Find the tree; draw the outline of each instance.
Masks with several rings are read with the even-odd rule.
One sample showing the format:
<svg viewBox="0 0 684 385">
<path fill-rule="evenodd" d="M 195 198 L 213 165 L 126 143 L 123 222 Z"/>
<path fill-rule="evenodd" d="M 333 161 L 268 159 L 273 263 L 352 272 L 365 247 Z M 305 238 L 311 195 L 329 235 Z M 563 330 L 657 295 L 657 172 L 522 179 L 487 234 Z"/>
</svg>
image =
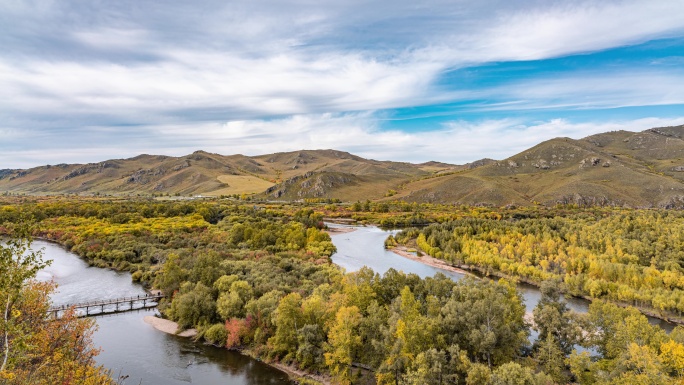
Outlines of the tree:
<svg viewBox="0 0 684 385">
<path fill-rule="evenodd" d="M 298 339 L 298 348 L 296 354 L 296 359 L 302 368 L 311 368 L 318 367 L 323 363 L 324 351 L 323 347 L 326 337 L 320 325 L 316 324 L 307 324 L 300 328 L 297 333 Z"/>
<path fill-rule="evenodd" d="M 330 367 L 333 375 L 340 384 L 351 384 L 351 366 L 356 350 L 360 347 L 361 339 L 358 334 L 357 330 L 362 318 L 358 308 L 355 305 L 350 307 L 341 307 L 338 311 L 335 318 L 335 322 L 328 335 L 328 344 L 326 347 L 325 359 L 326 365 Z"/>
<path fill-rule="evenodd" d="M 684 345 L 671 340 L 662 344 L 660 348 L 661 353 L 659 357 L 672 376 L 682 379 L 684 376 Z"/>
<path fill-rule="evenodd" d="M 302 298 L 299 293 L 290 293 L 281 299 L 274 313 L 273 322 L 276 328 L 274 336 L 269 339 L 269 343 L 274 353 L 279 356 L 285 356 L 285 358 L 291 358 L 297 350 L 298 342 L 297 330 L 304 325 L 301 306 Z"/>
<path fill-rule="evenodd" d="M 565 368 L 564 359 L 564 355 L 557 343 L 552 333 L 548 333 L 543 342 L 538 345 L 535 357 L 539 366 L 542 370 L 553 378 L 556 383 L 566 383 L 567 379 L 564 372 Z"/>
<path fill-rule="evenodd" d="M 257 299 L 252 299 L 245 305 L 247 317 L 252 319 L 255 326 L 253 341 L 258 344 L 262 344 L 266 343 L 268 339 L 274 331 L 273 317 L 272 316 L 278 306 L 280 300 L 283 296 L 282 292 L 275 290 L 266 293 Z"/>
<path fill-rule="evenodd" d="M 514 362 L 509 362 L 498 367 L 492 372 L 491 385 L 534 385 L 535 381 L 533 373 L 529 368 L 523 367 L 519 364 Z"/>
<path fill-rule="evenodd" d="M 617 373 L 621 373 L 614 383 L 627 384 L 652 384 L 652 385 L 673 383 L 667 377 L 663 370 L 663 363 L 654 350 L 647 346 L 640 346 L 635 343 L 630 343 L 626 351 L 617 361 Z"/>
<path fill-rule="evenodd" d="M 229 290 L 220 294 L 217 303 L 217 311 L 222 318 L 226 320 L 234 317 L 241 318 L 245 316 L 245 304 L 253 297 L 253 289 L 247 281 L 238 280 L 231 283 Z M 214 286 L 217 286 L 215 282 Z M 220 283 L 218 286 L 222 286 Z"/>
<path fill-rule="evenodd" d="M 433 348 L 418 354 L 415 361 L 413 369 L 409 370 L 405 376 L 405 382 L 410 385 L 414 385 L 433 384 L 437 385 L 448 384 L 455 384 L 455 381 L 451 381 L 447 373 L 448 367 L 448 363 L 445 351 L 438 350 Z"/>
<path fill-rule="evenodd" d="M 170 254 L 167 258 L 162 267 L 161 271 L 157 276 L 155 282 L 155 286 L 160 289 L 167 297 L 171 298 L 179 289 L 186 275 L 179 265 L 179 257 L 175 254 Z"/>
<path fill-rule="evenodd" d="M 548 336 L 552 335 L 555 342 L 565 355 L 570 354 L 574 345 L 579 341 L 581 334 L 581 329 L 578 322 L 568 308 L 566 303 L 560 299 L 560 282 L 556 280 L 547 280 L 542 283 L 540 290 L 542 295 L 540 301 L 533 311 L 535 328 L 539 333 L 539 337 L 538 341 L 541 343 L 547 343 Z"/>
<path fill-rule="evenodd" d="M 34 280 L 37 271 L 48 264 L 42 261 L 41 253 L 30 249 L 31 242 L 24 231 L 19 237 L 10 239 L 6 244 L 0 244 L 0 307 L 3 311 L 0 328 L 2 360 L 0 364 L 0 383 L 7 385 L 20 385 L 24 384 L 47 385 L 55 384 L 68 385 L 84 384 L 89 385 L 101 385 L 114 384 L 108 373 L 101 367 L 95 366 L 94 357 L 100 352 L 93 347 L 91 338 L 94 328 L 94 322 L 89 319 L 78 319 L 73 309 L 68 310 L 57 320 L 48 319 L 47 313 L 49 306 L 49 294 L 55 289 L 52 283 L 42 283 Z"/>
<path fill-rule="evenodd" d="M 181 328 L 187 328 L 201 324 L 211 323 L 215 317 L 215 311 L 216 305 L 213 299 L 211 289 L 199 282 L 195 284 L 186 281 L 181 287 L 178 295 L 174 297 L 168 313 L 171 319 L 175 320 Z"/>
<path fill-rule="evenodd" d="M 593 370 L 595 365 L 592 361 L 589 352 L 578 353 L 575 349 L 570 356 L 566 360 L 571 372 L 579 384 L 584 385 L 590 385 L 596 383 L 596 377 Z"/>
<path fill-rule="evenodd" d="M 34 252 L 30 247 L 31 243 L 29 239 L 25 237 L 11 238 L 4 246 L 0 243 L 0 269 L 3 273 L 0 277 L 0 287 L 1 291 L 0 304 L 3 310 L 3 317 L 0 324 L 3 332 L 2 339 L 2 362 L 0 366 L 0 373 L 8 367 L 9 358 L 13 355 L 13 335 L 17 335 L 14 339 L 27 334 L 25 330 L 21 330 L 21 326 L 18 322 L 19 310 L 15 308 L 25 290 L 38 271 L 49 264 L 42 261 L 42 256 L 40 252 Z"/>
<path fill-rule="evenodd" d="M 490 368 L 486 365 L 478 363 L 474 363 L 470 365 L 467 374 L 466 385 L 487 385 L 491 384 L 491 376 L 492 374 Z"/>
<path fill-rule="evenodd" d="M 528 331 L 523 318 L 525 309 L 515 287 L 506 281 L 493 282 L 486 280 L 477 281 L 470 278 L 461 279 L 454 287 L 451 298 L 447 300 L 441 311 L 443 328 L 449 345 L 456 345 L 469 352 L 471 360 L 478 362 L 484 362 L 490 367 L 506 362 L 520 354 L 522 347 L 526 345 Z"/>
</svg>

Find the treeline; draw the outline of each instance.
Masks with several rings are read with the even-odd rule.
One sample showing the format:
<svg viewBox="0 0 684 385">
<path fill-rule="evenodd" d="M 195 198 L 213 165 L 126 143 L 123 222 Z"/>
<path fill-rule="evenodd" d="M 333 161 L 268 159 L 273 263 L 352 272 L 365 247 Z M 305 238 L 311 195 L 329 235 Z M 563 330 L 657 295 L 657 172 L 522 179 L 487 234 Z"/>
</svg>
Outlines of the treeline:
<svg viewBox="0 0 684 385">
<path fill-rule="evenodd" d="M 200 270 L 214 270 L 220 261 L 227 259 L 242 259 L 255 253 L 271 254 L 295 252 L 305 254 L 305 259 L 327 259 L 335 250 L 330 238 L 322 229 L 321 215 L 308 208 L 286 216 L 282 210 L 271 210 L 253 206 L 228 203 L 202 202 L 108 201 L 55 200 L 45 202 L 17 204 L 0 206 L 0 232 L 8 233 L 12 232 L 2 225 L 26 221 L 32 223 L 33 235 L 58 242 L 85 259 L 92 265 L 130 271 L 136 279 L 149 286 L 154 280 L 157 268 L 173 254 L 182 259 L 184 267 L 202 276 Z"/>
<path fill-rule="evenodd" d="M 683 316 L 684 312 L 684 213 L 679 211 L 623 210 L 606 210 L 598 212 L 582 212 L 560 216 L 514 219 L 463 218 L 418 229 L 405 230 L 395 238 L 399 243 L 414 245 L 433 257 L 446 260 L 456 265 L 470 265 L 486 270 L 500 272 L 539 283 L 548 279 L 560 279 L 570 294 L 602 299 L 653 309 L 663 315 Z"/>
</svg>

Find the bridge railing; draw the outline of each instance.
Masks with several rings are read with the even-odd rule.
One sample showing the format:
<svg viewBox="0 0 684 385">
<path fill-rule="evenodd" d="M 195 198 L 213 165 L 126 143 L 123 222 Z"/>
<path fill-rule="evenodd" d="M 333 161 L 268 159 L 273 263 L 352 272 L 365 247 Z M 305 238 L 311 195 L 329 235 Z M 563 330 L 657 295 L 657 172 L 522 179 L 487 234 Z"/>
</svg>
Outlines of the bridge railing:
<svg viewBox="0 0 684 385">
<path fill-rule="evenodd" d="M 49 308 L 48 312 L 53 314 L 56 318 L 58 312 L 72 308 L 79 309 L 86 309 L 86 315 L 90 315 L 89 309 L 100 307 L 102 311 L 98 314 L 105 312 L 104 307 L 110 305 L 116 305 L 116 309 L 108 312 L 118 312 L 123 310 L 117 305 L 124 304 L 130 304 L 130 308 L 126 310 L 134 310 L 133 304 L 137 302 L 143 302 L 144 306 L 147 307 L 147 301 L 157 302 L 165 296 L 162 294 L 146 294 L 148 295 L 143 295 L 97 300 L 79 303 L 59 305 L 60 306 L 54 306 Z"/>
</svg>

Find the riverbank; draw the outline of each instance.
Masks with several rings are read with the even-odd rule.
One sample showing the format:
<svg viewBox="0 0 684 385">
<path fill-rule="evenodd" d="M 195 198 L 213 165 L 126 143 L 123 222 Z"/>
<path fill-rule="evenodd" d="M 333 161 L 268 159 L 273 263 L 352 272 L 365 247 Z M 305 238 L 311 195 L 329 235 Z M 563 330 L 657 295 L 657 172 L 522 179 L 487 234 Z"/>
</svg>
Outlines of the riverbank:
<svg viewBox="0 0 684 385">
<path fill-rule="evenodd" d="M 477 278 L 494 276 L 494 277 L 507 279 L 523 283 L 539 288 L 540 284 L 532 280 L 522 277 L 511 276 L 495 270 L 490 270 L 471 265 L 453 265 L 444 260 L 437 259 L 426 254 L 419 256 L 411 252 L 404 246 L 396 246 L 390 250 L 398 255 L 424 264 L 430 266 L 449 271 L 469 275 Z M 630 304 L 608 300 L 608 302 L 624 308 L 629 307 L 633 307 L 640 311 L 644 315 L 661 320 L 674 325 L 684 325 L 684 319 L 673 316 L 663 315 L 651 309 L 641 307 Z M 581 296 L 572 296 L 592 303 L 593 298 L 583 295 Z"/>
<path fill-rule="evenodd" d="M 176 335 L 180 337 L 189 338 L 194 337 L 198 334 L 196 329 L 188 329 L 178 333 L 179 328 L 178 324 L 172 321 L 152 316 L 145 316 L 143 319 L 145 323 L 149 324 L 156 329 L 165 333 L 170 334 Z"/>
<path fill-rule="evenodd" d="M 405 258 L 409 259 L 437 268 L 448 271 L 454 272 L 471 276 L 478 278 L 476 275 L 471 272 L 449 264 L 446 261 L 435 258 L 425 254 L 421 256 L 419 256 L 410 251 L 404 246 L 397 246 L 389 250 L 394 253 Z"/>
<path fill-rule="evenodd" d="M 329 227 L 324 231 L 330 235 L 340 234 L 349 233 L 356 231 L 356 228 L 350 227 Z"/>
<path fill-rule="evenodd" d="M 305 379 L 309 381 L 313 381 L 317 384 L 326 385 L 331 385 L 332 383 L 330 377 L 319 374 L 314 374 L 303 371 L 297 368 L 292 365 L 287 365 L 280 363 L 263 361 L 263 362 L 288 374 L 290 378 L 296 381 L 303 379 Z"/>
<path fill-rule="evenodd" d="M 323 385 L 331 385 L 331 379 L 326 376 L 308 373 L 297 368 L 291 365 L 287 365 L 276 362 L 263 361 L 249 350 L 242 351 L 238 350 L 237 352 L 257 360 L 261 361 L 266 364 L 287 373 L 290 378 L 295 381 L 304 378 L 315 381 Z M 145 323 L 149 324 L 159 331 L 185 338 L 191 338 L 197 336 L 197 330 L 193 329 L 189 329 L 182 332 L 178 333 L 179 325 L 175 322 L 157 317 L 153 316 L 145 316 L 143 319 Z"/>
</svg>

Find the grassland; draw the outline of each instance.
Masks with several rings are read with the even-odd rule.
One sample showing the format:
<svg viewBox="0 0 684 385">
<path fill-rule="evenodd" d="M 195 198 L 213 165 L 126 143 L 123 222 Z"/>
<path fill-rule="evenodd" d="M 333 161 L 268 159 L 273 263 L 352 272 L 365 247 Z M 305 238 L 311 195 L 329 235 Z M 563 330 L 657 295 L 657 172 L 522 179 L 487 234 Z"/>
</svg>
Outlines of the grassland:
<svg viewBox="0 0 684 385">
<path fill-rule="evenodd" d="M 218 181 L 227 186 L 217 190 L 209 192 L 203 195 L 215 196 L 239 194 L 250 194 L 259 193 L 274 185 L 274 183 L 251 175 L 221 175 L 217 177 Z"/>
</svg>

